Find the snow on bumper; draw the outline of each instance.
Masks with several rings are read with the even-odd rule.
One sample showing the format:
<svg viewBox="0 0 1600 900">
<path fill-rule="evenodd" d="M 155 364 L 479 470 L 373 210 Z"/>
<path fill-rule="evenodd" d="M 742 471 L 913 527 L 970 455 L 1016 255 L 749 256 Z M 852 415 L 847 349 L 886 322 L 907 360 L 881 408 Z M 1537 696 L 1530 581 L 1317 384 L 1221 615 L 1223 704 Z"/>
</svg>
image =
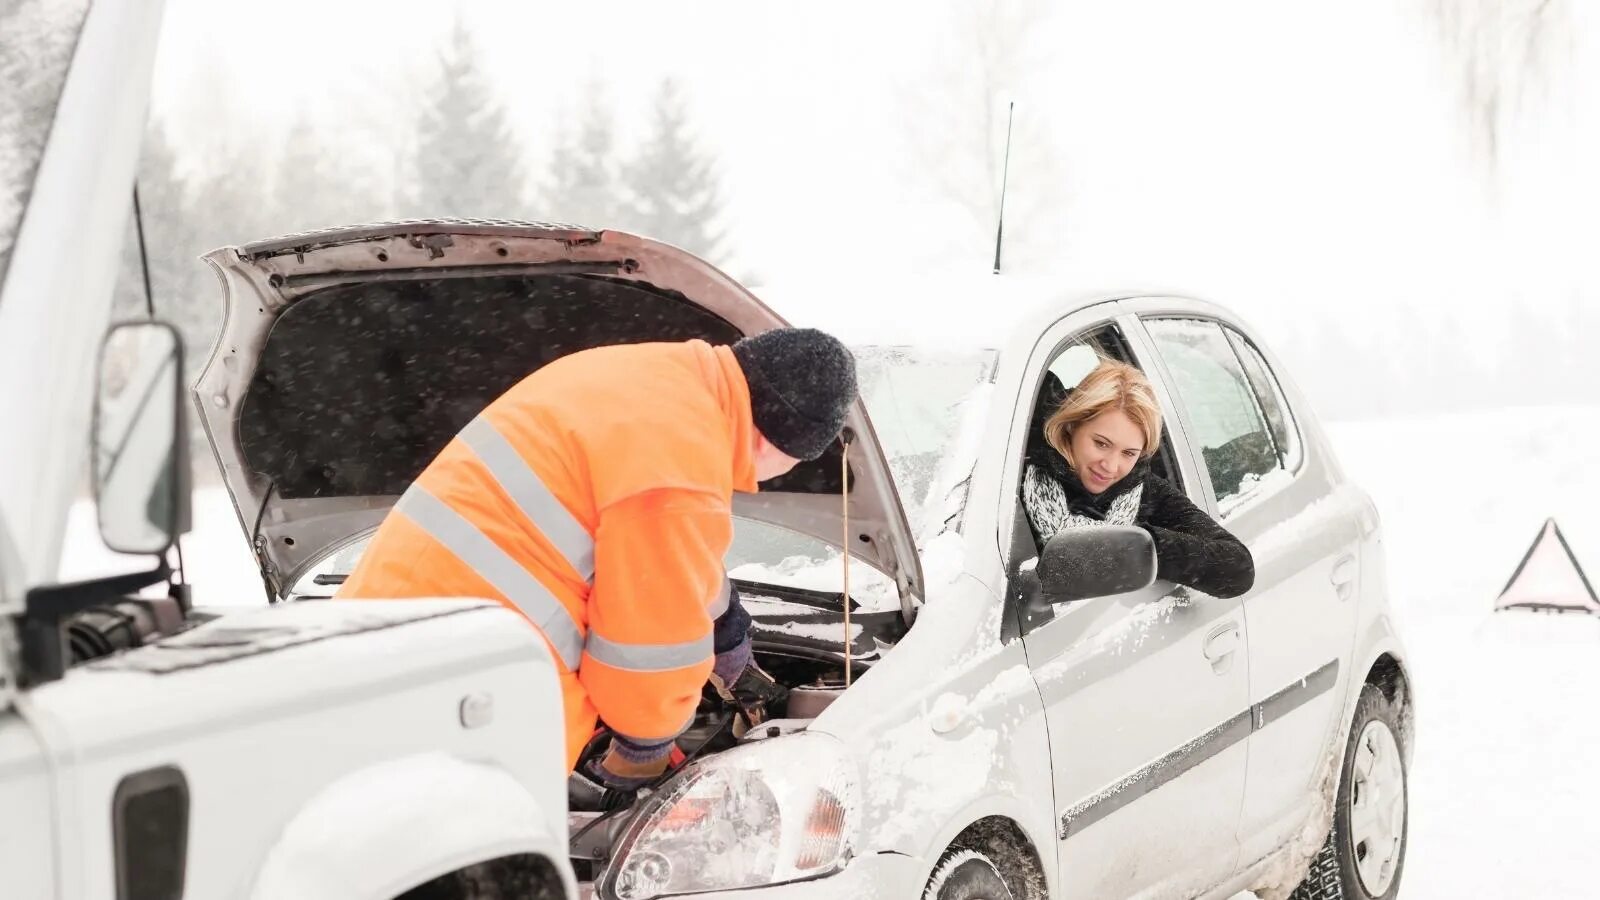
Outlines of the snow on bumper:
<svg viewBox="0 0 1600 900">
<path fill-rule="evenodd" d="M 854 860 L 842 871 L 832 876 L 815 880 L 736 891 L 694 894 L 695 900 L 820 900 L 887 900 L 916 895 L 922 886 L 917 880 L 926 875 L 926 868 L 920 859 L 900 854 L 885 853 L 861 857 Z M 591 884 L 585 882 L 580 889 L 580 900 L 601 900 Z"/>
</svg>

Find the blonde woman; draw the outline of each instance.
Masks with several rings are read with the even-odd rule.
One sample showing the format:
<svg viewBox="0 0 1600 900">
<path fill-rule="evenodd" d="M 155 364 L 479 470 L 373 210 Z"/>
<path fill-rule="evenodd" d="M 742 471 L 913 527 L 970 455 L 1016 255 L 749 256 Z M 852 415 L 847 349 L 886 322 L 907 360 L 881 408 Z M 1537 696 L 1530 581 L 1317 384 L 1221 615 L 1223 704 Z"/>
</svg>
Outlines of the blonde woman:
<svg viewBox="0 0 1600 900">
<path fill-rule="evenodd" d="M 1031 444 L 1023 481 L 1023 500 L 1026 514 L 1041 545 L 1063 529 L 1107 524 L 1136 525 L 1151 533 L 1157 554 L 1157 577 L 1221 598 L 1247 593 L 1254 581 L 1253 559 L 1247 547 L 1192 503 L 1183 492 L 1150 471 L 1149 460 L 1160 446 L 1161 413 L 1150 383 L 1136 367 L 1105 359 L 1061 400 Z"/>
</svg>

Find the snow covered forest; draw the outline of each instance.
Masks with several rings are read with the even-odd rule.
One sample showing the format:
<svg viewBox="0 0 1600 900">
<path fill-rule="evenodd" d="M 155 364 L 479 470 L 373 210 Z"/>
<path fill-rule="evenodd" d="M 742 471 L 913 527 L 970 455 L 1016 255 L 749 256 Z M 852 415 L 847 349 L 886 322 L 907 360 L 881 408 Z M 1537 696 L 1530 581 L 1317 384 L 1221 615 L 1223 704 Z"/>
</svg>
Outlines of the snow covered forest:
<svg viewBox="0 0 1600 900">
<path fill-rule="evenodd" d="M 1349 419 L 1591 399 L 1600 363 L 1589 350 L 1600 333 L 1600 279 L 1580 248 L 1585 216 L 1600 192 L 1583 163 L 1596 150 L 1593 34 L 1579 4 L 1437 0 L 1340 6 L 1318 16 L 1251 2 L 1200 11 L 1154 0 L 1102 7 L 950 0 L 914 17 L 825 3 L 801 15 L 715 3 L 671 12 L 624 4 L 625 29 L 606 30 L 612 13 L 485 3 L 437 5 L 377 20 L 361 10 L 321 11 L 308 27 L 301 1 L 242 29 L 185 0 L 169 9 L 141 181 L 157 304 L 183 325 L 198 365 L 221 307 L 200 252 L 323 225 L 434 215 L 534 218 L 637 230 L 701 253 L 753 286 L 885 265 L 975 270 L 990 263 L 1008 104 L 1016 101 L 1006 224 L 1005 270 L 1061 272 L 1064 284 L 1169 286 L 1228 303 L 1264 328 L 1328 418 Z M 131 255 L 123 302 L 138 300 Z M 916 310 L 917 298 L 883 298 Z"/>
<path fill-rule="evenodd" d="M 618 228 L 654 235 L 717 262 L 725 253 L 716 157 L 696 144 L 685 96 L 675 80 L 666 76 L 651 88 L 648 130 L 631 146 L 619 146 L 602 84 L 590 82 L 535 149 L 509 123 L 502 91 L 482 67 L 478 43 L 459 14 L 439 38 L 425 64 L 405 73 L 418 100 L 399 121 L 317 121 L 297 114 L 281 134 L 260 133 L 217 152 L 183 151 L 159 109 L 152 116 L 141 165 L 139 185 L 153 289 L 161 311 L 184 331 L 192 370 L 199 370 L 220 323 L 221 306 L 214 277 L 198 257 L 213 249 L 301 231 L 386 220 L 445 216 L 553 221 Z M 132 223 L 116 302 L 122 310 L 138 309 L 145 302 Z M 393 151 L 377 169 L 341 149 L 377 145 Z M 215 473 L 202 437 L 196 428 L 197 474 L 203 482 Z"/>
</svg>

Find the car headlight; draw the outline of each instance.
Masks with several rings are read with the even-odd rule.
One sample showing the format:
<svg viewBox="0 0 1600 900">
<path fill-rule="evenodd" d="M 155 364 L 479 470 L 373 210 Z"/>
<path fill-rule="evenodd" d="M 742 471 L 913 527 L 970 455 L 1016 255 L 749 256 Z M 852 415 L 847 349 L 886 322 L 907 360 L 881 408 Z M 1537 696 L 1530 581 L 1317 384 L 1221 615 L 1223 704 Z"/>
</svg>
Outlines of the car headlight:
<svg viewBox="0 0 1600 900">
<path fill-rule="evenodd" d="M 623 838 L 605 879 L 605 893 L 617 900 L 645 900 L 672 895 L 763 886 L 824 876 L 842 869 L 852 856 L 854 833 L 860 813 L 859 788 L 855 765 L 839 740 L 822 734 L 796 734 L 741 746 L 691 765 L 667 786 L 644 801 Z"/>
</svg>

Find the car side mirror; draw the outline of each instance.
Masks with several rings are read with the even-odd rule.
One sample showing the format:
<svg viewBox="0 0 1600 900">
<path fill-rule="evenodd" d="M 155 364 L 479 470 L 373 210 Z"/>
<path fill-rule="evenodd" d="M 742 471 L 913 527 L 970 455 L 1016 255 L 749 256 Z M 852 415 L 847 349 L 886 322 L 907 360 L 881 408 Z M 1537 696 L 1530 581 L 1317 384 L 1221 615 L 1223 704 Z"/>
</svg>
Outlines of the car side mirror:
<svg viewBox="0 0 1600 900">
<path fill-rule="evenodd" d="M 110 549 L 122 553 L 163 555 L 190 526 L 187 439 L 183 411 L 182 342 L 178 331 L 165 322 L 139 321 L 118 324 L 110 329 L 102 346 L 92 432 L 93 481 L 101 537 Z"/>
<path fill-rule="evenodd" d="M 1035 606 L 1050 606 L 1096 597 L 1108 596 L 1140 590 L 1151 585 L 1156 579 L 1156 554 L 1153 541 L 1147 531 L 1136 526 L 1110 525 L 1094 527 L 1065 529 L 1046 542 L 1035 571 L 1039 588 Z"/>
</svg>

